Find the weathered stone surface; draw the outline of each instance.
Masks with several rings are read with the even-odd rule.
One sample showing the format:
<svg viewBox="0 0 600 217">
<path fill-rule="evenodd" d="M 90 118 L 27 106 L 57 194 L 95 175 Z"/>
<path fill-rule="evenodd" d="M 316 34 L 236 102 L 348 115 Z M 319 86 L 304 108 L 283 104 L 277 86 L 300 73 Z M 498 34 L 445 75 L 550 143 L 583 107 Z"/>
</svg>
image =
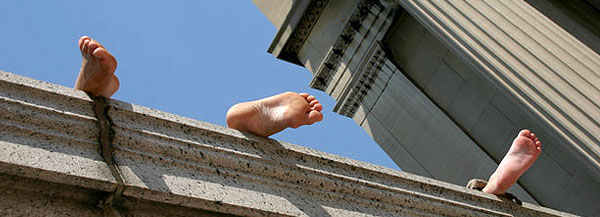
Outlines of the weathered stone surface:
<svg viewBox="0 0 600 217">
<path fill-rule="evenodd" d="M 72 89 L 35 80 L 0 71 L 0 133 L 1 137 L 0 146 L 0 172 L 8 174 L 43 180 L 51 182 L 59 182 L 106 191 L 114 189 L 114 180 L 98 151 L 96 119 L 91 109 L 92 102 L 83 92 L 77 92 Z"/>
<path fill-rule="evenodd" d="M 503 201 L 496 197 L 462 187 L 329 154 L 287 143 L 246 134 L 238 131 L 115 100 L 108 100 L 108 110 L 97 119 L 109 118 L 114 133 L 110 147 L 117 173 L 110 173 L 111 164 L 104 163 L 98 142 L 94 140 L 93 132 L 95 119 L 91 115 L 90 99 L 78 91 L 1 72 L 2 100 L 0 104 L 3 108 L 15 107 L 20 109 L 4 109 L 2 115 L 1 153 L 0 191 L 7 193 L 0 202 L 2 214 L 14 216 L 38 216 L 43 213 L 50 216 L 109 216 L 113 215 L 140 216 L 218 216 L 229 215 L 252 216 L 387 216 L 458 215 L 479 216 L 495 215 L 540 216 L 563 216 L 567 214 L 528 204 L 521 206 Z M 30 115 L 36 115 L 37 125 L 32 122 Z M 61 123 L 79 127 L 77 131 Z M 33 132 L 26 135 L 22 131 Z M 62 130 L 51 125 L 61 126 Z M 118 189 L 123 186 L 122 194 Z"/>
<path fill-rule="evenodd" d="M 266 15 L 267 17 L 276 28 L 279 29 L 281 28 L 285 21 L 287 16 L 292 8 L 295 0 L 253 0 L 254 4 L 260 9 L 262 13 Z"/>
<path fill-rule="evenodd" d="M 0 209 L 0 216 L 102 216 L 102 209 L 97 206 L 98 198 L 103 198 L 105 193 L 83 187 L 70 185 L 66 182 L 62 183 L 55 183 L 5 174 L 6 173 L 0 173 L 0 192 L 1 196 Z M 93 187 L 91 183 L 88 186 Z"/>
</svg>

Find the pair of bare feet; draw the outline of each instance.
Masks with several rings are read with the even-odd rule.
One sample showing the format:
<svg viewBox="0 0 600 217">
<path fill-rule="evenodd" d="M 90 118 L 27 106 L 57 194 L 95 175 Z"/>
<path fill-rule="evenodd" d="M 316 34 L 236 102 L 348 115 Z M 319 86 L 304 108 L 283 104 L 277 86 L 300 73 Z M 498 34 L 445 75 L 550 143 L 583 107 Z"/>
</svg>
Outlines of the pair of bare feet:
<svg viewBox="0 0 600 217">
<path fill-rule="evenodd" d="M 309 125 L 321 121 L 323 117 L 321 112 L 323 107 L 315 97 L 304 93 L 285 92 L 277 95 L 254 101 L 241 103 L 232 106 L 227 113 L 227 125 L 232 128 L 262 136 L 267 137 L 283 130 L 289 127 L 296 128 L 303 125 Z M 101 44 L 85 35 L 79 41 L 79 47 L 82 54 L 82 65 L 75 85 L 75 89 L 83 90 L 93 95 L 100 95 L 106 97 L 112 96 L 117 90 L 120 83 L 114 74 L 117 64 L 116 59 Z M 528 130 L 521 130 L 514 140 L 509 150 L 494 173 L 490 177 L 487 185 L 483 188 L 483 192 L 499 195 L 505 193 L 517 181 L 519 177 L 531 167 L 541 152 L 541 143 L 535 135 Z"/>
<path fill-rule="evenodd" d="M 280 94 L 255 101 L 236 104 L 227 112 L 227 123 L 229 127 L 267 137 L 283 130 L 288 127 L 296 128 L 303 125 L 309 125 L 322 120 L 323 116 L 321 112 L 322 106 L 315 97 L 304 93 L 285 92 Z M 117 90 L 119 86 L 119 82 L 115 74 L 117 62 L 114 56 L 108 52 L 104 46 L 91 38 L 83 35 L 79 40 L 79 46 L 82 56 L 82 65 L 75 85 L 75 89 L 82 90 L 96 96 L 111 97 Z"/>
</svg>

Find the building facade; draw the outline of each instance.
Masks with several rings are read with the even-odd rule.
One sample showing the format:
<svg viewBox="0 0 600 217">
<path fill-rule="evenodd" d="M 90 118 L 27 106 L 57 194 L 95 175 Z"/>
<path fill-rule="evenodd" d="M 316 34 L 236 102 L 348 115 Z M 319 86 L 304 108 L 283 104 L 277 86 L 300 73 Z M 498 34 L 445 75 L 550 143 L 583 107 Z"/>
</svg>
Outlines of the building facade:
<svg viewBox="0 0 600 217">
<path fill-rule="evenodd" d="M 279 30 L 268 51 L 280 59 L 303 66 L 314 76 L 309 86 L 326 92 L 336 100 L 335 112 L 352 118 L 361 125 L 404 171 L 456 184 L 464 184 L 473 177 L 487 179 L 495 169 L 520 129 L 529 128 L 536 132 L 543 142 L 542 153 L 534 165 L 510 191 L 526 201 L 581 215 L 600 216 L 600 148 L 600 2 L 593 0 L 559 1 L 526 0 L 493 1 L 363 0 L 253 0 Z"/>
</svg>

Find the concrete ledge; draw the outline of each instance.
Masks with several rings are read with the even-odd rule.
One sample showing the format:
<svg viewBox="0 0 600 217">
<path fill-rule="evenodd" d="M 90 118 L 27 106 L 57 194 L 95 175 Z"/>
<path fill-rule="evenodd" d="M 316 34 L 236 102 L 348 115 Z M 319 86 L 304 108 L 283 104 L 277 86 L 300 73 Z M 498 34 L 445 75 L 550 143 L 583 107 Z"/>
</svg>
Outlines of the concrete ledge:
<svg viewBox="0 0 600 217">
<path fill-rule="evenodd" d="M 0 148 L 0 172 L 35 179 L 97 189 L 103 191 L 112 191 L 114 187 L 114 180 L 98 151 L 96 119 L 92 111 L 92 101 L 82 92 L 77 92 L 72 89 L 26 78 L 0 71 L 0 129 L 1 133 Z"/>
<path fill-rule="evenodd" d="M 98 141 L 98 124 L 93 112 L 93 101 L 81 92 L 0 71 L 0 190 L 7 193 L 0 205 L 6 215 L 37 216 L 53 211 L 53 215 L 106 216 L 132 215 L 155 216 L 219 216 L 228 215 L 251 216 L 399 216 L 447 215 L 454 216 L 570 216 L 568 214 L 529 204 L 521 206 L 503 201 L 496 197 L 462 187 L 314 150 L 288 143 L 249 135 L 238 131 L 116 100 L 108 100 L 106 113 L 112 128 L 111 156 L 117 168 L 117 174 L 112 172 Z M 119 186 L 123 186 L 122 192 L 118 191 Z"/>
</svg>

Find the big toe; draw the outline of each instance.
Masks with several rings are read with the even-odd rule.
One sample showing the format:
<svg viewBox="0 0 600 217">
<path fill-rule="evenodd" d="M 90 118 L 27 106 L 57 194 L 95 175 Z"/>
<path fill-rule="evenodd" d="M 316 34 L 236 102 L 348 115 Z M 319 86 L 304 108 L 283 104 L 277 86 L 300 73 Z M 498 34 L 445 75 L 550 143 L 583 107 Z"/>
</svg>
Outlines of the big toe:
<svg viewBox="0 0 600 217">
<path fill-rule="evenodd" d="M 531 138 L 531 131 L 527 129 L 524 129 L 520 131 L 518 135 L 519 136 L 524 136 L 528 138 Z"/>
<path fill-rule="evenodd" d="M 110 59 L 112 55 L 104 48 L 103 47 L 99 47 L 95 46 L 92 52 L 93 56 L 99 59 Z"/>
<path fill-rule="evenodd" d="M 314 110 L 308 113 L 308 124 L 312 124 L 321 121 L 323 118 L 323 114 L 321 112 Z"/>
<path fill-rule="evenodd" d="M 93 49 L 92 55 L 97 59 L 101 61 L 100 62 L 104 67 L 108 68 L 109 73 L 110 72 L 114 72 L 115 71 L 117 62 L 114 56 L 107 51 L 104 47 L 96 47 L 94 51 Z"/>
<path fill-rule="evenodd" d="M 87 36 L 83 36 L 78 40 L 78 44 L 81 50 L 83 50 L 83 48 L 84 44 L 85 44 L 89 41 L 91 41 L 91 38 Z"/>
</svg>

